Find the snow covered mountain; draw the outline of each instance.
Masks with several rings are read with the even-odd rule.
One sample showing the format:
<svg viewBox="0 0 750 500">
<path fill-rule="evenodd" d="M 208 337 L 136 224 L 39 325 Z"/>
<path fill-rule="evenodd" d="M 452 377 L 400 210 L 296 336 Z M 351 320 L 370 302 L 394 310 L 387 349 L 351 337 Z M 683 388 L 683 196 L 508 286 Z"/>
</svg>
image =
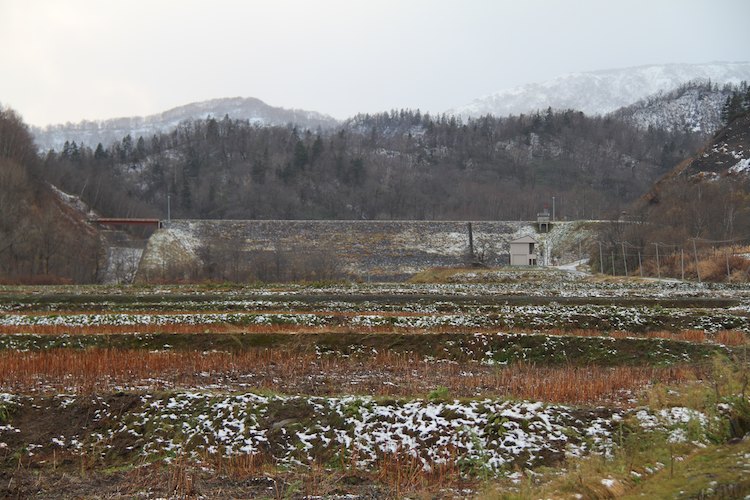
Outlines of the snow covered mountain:
<svg viewBox="0 0 750 500">
<path fill-rule="evenodd" d="M 612 116 L 643 129 L 651 127 L 672 131 L 680 131 L 701 132 L 707 134 L 712 134 L 719 130 L 723 125 L 721 118 L 721 109 L 732 92 L 730 86 L 720 86 L 706 82 L 690 82 L 670 92 L 656 94 L 613 112 Z"/>
<path fill-rule="evenodd" d="M 464 106 L 448 111 L 449 114 L 458 114 L 465 117 L 475 117 L 488 114 L 499 116 L 534 112 L 548 108 L 580 110 L 587 114 L 605 114 L 634 103 L 651 95 L 672 90 L 690 81 L 710 81 L 721 85 L 727 83 L 737 84 L 741 81 L 750 79 L 750 62 L 718 62 L 706 64 L 676 64 L 644 66 L 565 75 L 546 82 L 530 84 L 502 91 L 475 100 Z"/>
<path fill-rule="evenodd" d="M 185 120 L 206 118 L 210 116 L 220 120 L 226 115 L 233 119 L 247 120 L 260 125 L 285 125 L 291 122 L 299 127 L 312 129 L 333 127 L 339 123 L 334 118 L 317 112 L 273 107 L 256 98 L 245 98 L 238 97 L 214 99 L 180 106 L 161 113 L 142 117 L 127 117 L 98 121 L 84 121 L 74 124 L 70 123 L 31 128 L 37 144 L 42 150 L 51 149 L 60 150 L 66 141 L 75 141 L 78 145 L 82 143 L 94 148 L 100 142 L 105 146 L 130 134 L 135 138 L 139 136 L 149 137 L 155 133 L 169 131 Z"/>
</svg>

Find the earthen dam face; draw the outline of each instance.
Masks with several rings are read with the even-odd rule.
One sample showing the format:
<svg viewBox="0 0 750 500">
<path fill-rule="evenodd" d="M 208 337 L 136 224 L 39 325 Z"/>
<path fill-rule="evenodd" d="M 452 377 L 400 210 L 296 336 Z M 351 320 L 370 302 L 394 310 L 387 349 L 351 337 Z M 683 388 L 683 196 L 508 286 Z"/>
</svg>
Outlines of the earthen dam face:
<svg viewBox="0 0 750 500">
<path fill-rule="evenodd" d="M 490 266 L 508 265 L 509 240 L 525 235 L 537 236 L 536 225 L 528 222 L 501 222 L 421 221 L 323 221 L 319 220 L 283 221 L 171 220 L 150 237 L 138 270 L 136 282 L 153 282 L 172 279 L 188 279 L 213 273 L 226 279 L 255 277 L 261 279 L 285 278 L 345 277 L 364 280 L 401 280 L 430 267 L 467 265 L 478 261 Z"/>
</svg>

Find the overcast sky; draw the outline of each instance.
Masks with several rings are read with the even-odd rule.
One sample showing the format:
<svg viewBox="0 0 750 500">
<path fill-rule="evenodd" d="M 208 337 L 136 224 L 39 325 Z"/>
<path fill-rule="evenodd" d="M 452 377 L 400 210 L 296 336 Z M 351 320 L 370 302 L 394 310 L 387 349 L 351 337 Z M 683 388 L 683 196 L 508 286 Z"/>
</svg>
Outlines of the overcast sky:
<svg viewBox="0 0 750 500">
<path fill-rule="evenodd" d="M 316 110 L 342 119 L 357 113 L 410 107 L 439 112 L 505 88 L 551 79 L 566 73 L 652 64 L 750 60 L 750 0 L 453 0 L 263 0 L 253 1 L 127 0 L 0 0 L 0 104 L 16 109 L 28 123 L 36 125 L 157 113 L 186 103 L 220 97 L 257 97 L 271 105 Z"/>
</svg>

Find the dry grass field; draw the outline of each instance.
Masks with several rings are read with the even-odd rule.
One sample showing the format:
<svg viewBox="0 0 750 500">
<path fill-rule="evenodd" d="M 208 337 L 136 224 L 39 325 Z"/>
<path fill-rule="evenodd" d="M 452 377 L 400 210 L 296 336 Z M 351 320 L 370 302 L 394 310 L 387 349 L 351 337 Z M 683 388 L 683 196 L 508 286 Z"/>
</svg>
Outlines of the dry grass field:
<svg viewBox="0 0 750 500">
<path fill-rule="evenodd" d="M 406 284 L 331 283 L 251 286 L 211 285 L 132 287 L 1 287 L 0 301 L 0 496 L 50 498 L 607 498 L 643 494 L 651 497 L 745 495 L 750 493 L 749 445 L 750 418 L 748 345 L 750 289 L 737 284 L 713 285 L 646 280 L 604 280 L 555 272 L 512 270 L 480 271 L 439 270 Z"/>
</svg>

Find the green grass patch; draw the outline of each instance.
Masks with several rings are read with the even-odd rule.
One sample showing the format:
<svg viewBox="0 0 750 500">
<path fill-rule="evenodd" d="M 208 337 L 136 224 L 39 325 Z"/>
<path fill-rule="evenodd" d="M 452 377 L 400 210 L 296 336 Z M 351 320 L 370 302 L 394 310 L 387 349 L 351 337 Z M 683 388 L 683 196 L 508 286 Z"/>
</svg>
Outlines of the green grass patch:
<svg viewBox="0 0 750 500">
<path fill-rule="evenodd" d="M 750 493 L 750 440 L 745 440 L 739 444 L 715 446 L 700 450 L 675 463 L 638 484 L 623 497 L 625 498 L 671 498 L 677 496 L 687 498 L 741 498 Z"/>
</svg>

